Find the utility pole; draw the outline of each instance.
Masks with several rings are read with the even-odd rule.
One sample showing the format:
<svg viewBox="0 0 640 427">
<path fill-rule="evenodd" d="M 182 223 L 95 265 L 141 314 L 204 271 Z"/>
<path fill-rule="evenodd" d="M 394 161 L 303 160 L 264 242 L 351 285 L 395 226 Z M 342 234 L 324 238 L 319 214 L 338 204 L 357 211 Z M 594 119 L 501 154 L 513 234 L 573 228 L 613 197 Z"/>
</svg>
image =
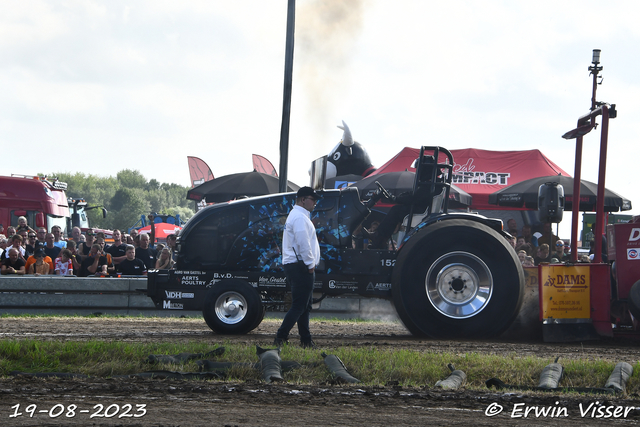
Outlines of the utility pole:
<svg viewBox="0 0 640 427">
<path fill-rule="evenodd" d="M 289 132 L 291 108 L 292 81 L 295 23 L 295 0 L 288 0 L 285 60 L 284 90 L 283 101 L 283 108 L 280 143 L 279 185 L 279 192 L 287 192 L 288 170 Z"/>
</svg>

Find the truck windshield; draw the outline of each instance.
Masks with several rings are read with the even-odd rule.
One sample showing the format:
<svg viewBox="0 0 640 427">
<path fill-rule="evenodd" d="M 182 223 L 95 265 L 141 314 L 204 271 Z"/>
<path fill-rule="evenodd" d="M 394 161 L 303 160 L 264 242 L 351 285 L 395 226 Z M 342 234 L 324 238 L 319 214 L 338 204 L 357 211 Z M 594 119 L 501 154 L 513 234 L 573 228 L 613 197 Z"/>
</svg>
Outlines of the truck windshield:
<svg viewBox="0 0 640 427">
<path fill-rule="evenodd" d="M 18 226 L 18 218 L 21 216 L 25 216 L 27 220 L 27 224 L 34 230 L 37 228 L 36 223 L 36 215 L 39 211 L 28 210 L 26 211 L 11 211 L 10 224 L 14 226 Z"/>
<path fill-rule="evenodd" d="M 50 233 L 52 227 L 55 225 L 61 226 L 60 227 L 62 231 L 62 235 L 65 236 L 67 235 L 67 222 L 65 217 L 58 217 L 50 215 L 47 215 L 47 229 Z"/>
</svg>

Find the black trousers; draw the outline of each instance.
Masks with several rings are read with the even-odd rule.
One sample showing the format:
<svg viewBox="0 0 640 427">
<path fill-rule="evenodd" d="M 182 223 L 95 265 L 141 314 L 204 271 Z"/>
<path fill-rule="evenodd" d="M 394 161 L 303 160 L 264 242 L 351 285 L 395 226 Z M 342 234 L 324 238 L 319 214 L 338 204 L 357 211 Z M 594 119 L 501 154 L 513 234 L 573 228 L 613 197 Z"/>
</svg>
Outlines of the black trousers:
<svg viewBox="0 0 640 427">
<path fill-rule="evenodd" d="M 277 332 L 276 337 L 284 340 L 288 339 L 289 334 L 294 325 L 297 323 L 301 342 L 311 342 L 311 335 L 309 325 L 310 312 L 312 308 L 312 301 L 313 289 L 315 278 L 315 273 L 309 273 L 308 267 L 302 262 L 283 265 L 284 271 L 291 286 L 292 299 L 292 303 L 291 307 L 285 316 L 281 325 Z"/>
</svg>

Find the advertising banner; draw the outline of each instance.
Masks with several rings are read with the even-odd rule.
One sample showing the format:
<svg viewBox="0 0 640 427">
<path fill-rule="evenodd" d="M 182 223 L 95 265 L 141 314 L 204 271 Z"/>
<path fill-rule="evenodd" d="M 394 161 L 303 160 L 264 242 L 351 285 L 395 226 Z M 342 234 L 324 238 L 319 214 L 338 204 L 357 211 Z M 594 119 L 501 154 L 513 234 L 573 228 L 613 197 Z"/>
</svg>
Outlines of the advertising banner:
<svg viewBox="0 0 640 427">
<path fill-rule="evenodd" d="M 546 319 L 552 318 L 557 319 L 591 319 L 590 294 L 590 268 L 586 266 L 540 265 L 540 282 L 541 318 Z"/>
</svg>

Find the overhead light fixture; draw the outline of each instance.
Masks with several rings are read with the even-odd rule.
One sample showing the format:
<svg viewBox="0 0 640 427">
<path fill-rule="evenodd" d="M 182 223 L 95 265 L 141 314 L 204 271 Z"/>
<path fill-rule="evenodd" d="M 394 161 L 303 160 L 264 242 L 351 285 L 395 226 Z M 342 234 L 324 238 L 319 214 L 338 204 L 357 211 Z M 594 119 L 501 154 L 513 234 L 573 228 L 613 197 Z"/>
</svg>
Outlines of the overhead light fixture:
<svg viewBox="0 0 640 427">
<path fill-rule="evenodd" d="M 599 49 L 594 49 L 593 52 L 592 63 L 595 65 L 599 64 L 600 60 L 600 56 L 601 50 Z"/>
</svg>

